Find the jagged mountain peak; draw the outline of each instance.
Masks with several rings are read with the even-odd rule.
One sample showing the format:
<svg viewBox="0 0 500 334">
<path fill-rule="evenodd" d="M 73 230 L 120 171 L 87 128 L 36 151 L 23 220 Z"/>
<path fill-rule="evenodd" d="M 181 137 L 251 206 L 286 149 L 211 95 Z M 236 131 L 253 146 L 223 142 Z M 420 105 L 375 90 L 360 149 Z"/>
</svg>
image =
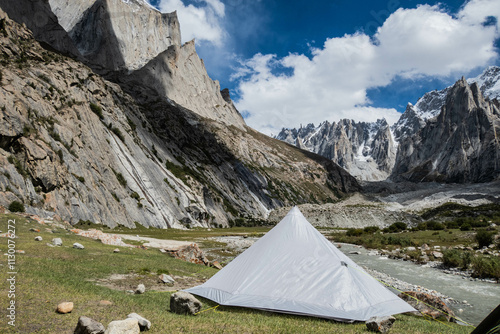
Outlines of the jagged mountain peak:
<svg viewBox="0 0 500 334">
<path fill-rule="evenodd" d="M 401 138 L 395 165 L 391 178 L 395 180 L 408 180 L 418 182 L 429 181 L 467 183 L 472 182 L 485 182 L 497 179 L 500 174 L 500 145 L 497 134 L 500 129 L 499 107 L 498 102 L 484 99 L 479 82 L 469 82 L 463 77 L 452 86 L 448 88 L 445 101 L 437 117 L 427 120 L 421 128 L 414 133 Z"/>
<path fill-rule="evenodd" d="M 387 177 L 394 160 L 396 150 L 391 129 L 385 119 L 379 119 L 375 122 L 357 122 L 351 119 L 342 119 L 336 122 L 325 121 L 315 128 L 312 123 L 298 129 L 284 129 L 275 137 L 293 145 L 319 154 L 333 160 L 360 180 L 381 180 Z"/>
</svg>

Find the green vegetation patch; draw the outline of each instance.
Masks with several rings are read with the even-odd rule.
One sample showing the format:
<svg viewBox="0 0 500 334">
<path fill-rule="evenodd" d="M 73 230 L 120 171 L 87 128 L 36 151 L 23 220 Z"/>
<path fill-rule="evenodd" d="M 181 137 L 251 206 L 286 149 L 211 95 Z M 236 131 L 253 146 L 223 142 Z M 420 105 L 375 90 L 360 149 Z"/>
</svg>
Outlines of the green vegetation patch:
<svg viewBox="0 0 500 334">
<path fill-rule="evenodd" d="M 50 240 L 55 236 L 37 223 L 16 215 L 0 215 L 0 230 L 7 230 L 7 219 L 16 219 L 16 233 L 19 237 L 18 248 L 24 250 L 25 254 L 17 254 L 16 306 L 17 310 L 16 327 L 8 326 L 6 321 L 0 322 L 0 333 L 72 333 L 80 316 L 85 315 L 107 326 L 111 321 L 125 318 L 128 313 L 136 312 L 151 321 L 152 327 L 148 333 L 274 333 L 366 333 L 365 323 L 345 324 L 323 319 L 282 314 L 236 307 L 218 307 L 217 312 L 207 311 L 195 317 L 174 314 L 169 311 L 169 303 L 171 292 L 146 290 L 145 294 L 139 295 L 129 294 L 97 284 L 113 275 L 127 275 L 141 273 L 133 283 L 139 283 L 152 275 L 164 272 L 175 276 L 190 277 L 205 280 L 217 273 L 216 269 L 181 261 L 162 254 L 155 249 L 121 248 L 119 253 L 113 253 L 114 246 L 107 245 L 63 231 L 57 235 L 63 239 L 63 247 L 47 247 L 45 240 Z M 442 333 L 449 334 L 466 334 L 471 328 L 454 324 L 445 325 L 413 316 L 396 315 L 397 320 L 390 332 L 406 334 Z M 63 301 L 72 301 L 75 307 L 70 314 L 60 315 L 55 312 L 56 306 Z M 29 228 L 41 229 L 36 235 L 41 235 L 45 242 L 37 242 Z M 214 302 L 201 298 L 204 310 L 217 306 Z M 5 310 L 8 306 L 9 298 L 0 298 L 0 307 Z M 85 245 L 83 251 L 70 247 L 75 241 Z M 0 279 L 4 283 L 8 277 L 7 270 L 1 270 Z M 113 306 L 98 306 L 100 300 L 110 300 Z M 192 230 L 193 234 L 208 232 Z M 178 231 L 182 234 L 188 231 Z"/>
</svg>

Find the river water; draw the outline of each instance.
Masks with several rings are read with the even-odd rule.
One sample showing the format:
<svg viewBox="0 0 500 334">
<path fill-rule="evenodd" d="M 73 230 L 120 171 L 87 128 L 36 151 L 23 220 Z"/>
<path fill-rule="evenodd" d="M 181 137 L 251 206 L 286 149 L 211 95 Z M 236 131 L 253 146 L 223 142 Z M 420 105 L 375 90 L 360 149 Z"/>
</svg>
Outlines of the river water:
<svg viewBox="0 0 500 334">
<path fill-rule="evenodd" d="M 494 308 L 500 304 L 500 284 L 477 281 L 472 281 L 468 278 L 465 279 L 458 275 L 446 274 L 439 269 L 418 265 L 413 263 L 400 260 L 394 260 L 379 256 L 369 255 L 367 250 L 353 245 L 342 244 L 341 250 L 355 262 L 359 265 L 381 272 L 414 285 L 419 285 L 429 289 L 437 291 L 460 302 L 466 300 L 471 306 L 460 304 L 449 305 L 456 313 L 458 317 L 471 324 L 478 325 Z M 362 254 L 356 255 L 347 254 L 351 251 L 357 251 Z M 458 309 L 463 309 L 463 313 L 458 313 Z"/>
</svg>

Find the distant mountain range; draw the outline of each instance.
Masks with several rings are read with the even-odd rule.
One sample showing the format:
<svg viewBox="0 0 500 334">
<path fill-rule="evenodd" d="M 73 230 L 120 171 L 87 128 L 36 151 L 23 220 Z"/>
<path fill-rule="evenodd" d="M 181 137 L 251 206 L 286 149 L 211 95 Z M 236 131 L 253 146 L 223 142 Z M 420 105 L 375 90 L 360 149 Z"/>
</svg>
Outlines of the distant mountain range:
<svg viewBox="0 0 500 334">
<path fill-rule="evenodd" d="M 342 120 L 336 123 L 323 122 L 317 128 L 312 124 L 296 129 L 282 129 L 276 138 L 327 157 L 340 165 L 360 180 L 371 181 L 383 180 L 388 178 L 395 181 L 408 180 L 417 182 L 424 181 L 459 182 L 484 182 L 497 179 L 500 174 L 500 126 L 498 97 L 500 97 L 500 67 L 493 66 L 488 68 L 480 76 L 468 80 L 462 79 L 453 85 L 442 90 L 429 92 L 420 98 L 414 106 L 410 102 L 405 111 L 394 125 L 389 125 L 384 119 L 371 123 Z"/>
</svg>

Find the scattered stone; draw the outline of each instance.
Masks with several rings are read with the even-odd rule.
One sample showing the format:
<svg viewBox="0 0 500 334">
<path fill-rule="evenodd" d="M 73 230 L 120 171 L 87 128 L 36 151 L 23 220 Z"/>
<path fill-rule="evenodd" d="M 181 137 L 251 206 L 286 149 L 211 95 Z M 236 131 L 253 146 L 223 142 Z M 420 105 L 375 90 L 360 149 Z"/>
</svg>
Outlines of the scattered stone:
<svg viewBox="0 0 500 334">
<path fill-rule="evenodd" d="M 433 253 L 432 251 L 432 256 L 433 254 L 434 258 L 439 259 L 443 258 L 443 253 L 435 251 Z"/>
<path fill-rule="evenodd" d="M 63 242 L 62 244 L 62 239 L 60 238 L 53 238 L 52 240 L 52 244 L 55 246 L 62 246 Z"/>
<path fill-rule="evenodd" d="M 417 249 L 415 247 L 411 246 L 412 247 L 407 247 L 407 251 L 414 251 Z"/>
<path fill-rule="evenodd" d="M 179 291 L 179 292 L 172 294 L 170 298 L 170 311 L 179 314 L 183 314 L 194 315 L 201 310 L 202 304 L 199 300 L 189 293 L 184 291 Z"/>
<path fill-rule="evenodd" d="M 138 320 L 139 328 L 140 326 L 140 331 L 146 331 L 150 329 L 151 327 L 151 322 L 143 317 L 136 313 L 132 313 L 128 315 L 127 318 L 133 318 Z"/>
<path fill-rule="evenodd" d="M 72 312 L 73 308 L 74 307 L 73 302 L 63 302 L 59 304 L 58 305 L 56 311 L 59 313 L 64 314 Z"/>
<path fill-rule="evenodd" d="M 136 289 L 135 292 L 135 294 L 141 294 L 145 293 L 146 289 L 144 284 L 139 284 Z"/>
<path fill-rule="evenodd" d="M 368 330 L 381 333 L 385 333 L 389 331 L 392 327 L 396 319 L 395 318 L 391 316 L 378 317 L 374 316 L 376 317 L 372 317 L 365 323 L 368 329 Z"/>
<path fill-rule="evenodd" d="M 175 282 L 175 281 L 170 275 L 162 274 L 160 275 L 159 276 L 159 280 L 164 283 L 167 284 L 174 284 Z"/>
<path fill-rule="evenodd" d="M 36 241 L 42 241 L 43 240 L 41 236 L 38 236 L 33 239 Z"/>
<path fill-rule="evenodd" d="M 23 254 L 25 254 L 25 251 L 23 250 L 16 250 L 16 253 Z"/>
<path fill-rule="evenodd" d="M 211 266 L 217 269 L 221 270 L 223 268 L 221 264 L 217 261 L 213 261 L 211 264 Z"/>
<path fill-rule="evenodd" d="M 54 245 L 50 243 L 46 243 L 47 246 L 52 247 L 56 247 Z"/>
<path fill-rule="evenodd" d="M 421 247 L 421 250 L 427 251 L 425 250 L 430 250 L 430 248 L 427 244 L 423 244 Z"/>
<path fill-rule="evenodd" d="M 189 262 L 198 264 L 209 265 L 210 261 L 208 260 L 203 252 L 196 243 L 192 243 L 192 244 L 185 246 L 179 248 L 175 250 L 166 250 L 168 254 L 169 254 L 175 258 L 183 260 Z"/>
<path fill-rule="evenodd" d="M 83 249 L 85 248 L 82 244 L 78 243 L 74 243 L 73 246 L 73 248 L 79 249 Z"/>
<path fill-rule="evenodd" d="M 399 297 L 404 300 L 419 312 L 413 312 L 417 315 L 427 315 L 435 319 L 441 318 L 445 319 L 450 322 L 454 322 L 455 313 L 445 304 L 441 298 L 426 293 L 420 292 L 408 291 L 398 294 Z"/>
<path fill-rule="evenodd" d="M 133 294 L 136 292 L 133 290 L 127 290 L 126 293 Z"/>
<path fill-rule="evenodd" d="M 98 305 L 101 306 L 110 306 L 114 304 L 110 301 L 106 300 L 102 300 L 100 301 L 99 301 Z"/>
<path fill-rule="evenodd" d="M 358 251 L 351 251 L 347 254 L 355 255 L 359 255 L 362 253 Z"/>
<path fill-rule="evenodd" d="M 167 253 L 167 251 L 166 250 L 161 248 L 161 249 L 158 250 L 162 253 Z"/>
<path fill-rule="evenodd" d="M 139 334 L 140 332 L 140 328 L 138 322 L 138 320 L 134 318 L 128 318 L 124 320 L 122 320 L 112 321 L 108 326 L 105 332 L 105 334 Z"/>
<path fill-rule="evenodd" d="M 77 326 L 74 331 L 74 334 L 104 334 L 105 332 L 105 327 L 100 323 L 88 317 L 84 316 L 80 316 Z"/>
<path fill-rule="evenodd" d="M 31 228 L 28 230 L 31 232 L 40 232 L 40 230 L 39 229 Z"/>
<path fill-rule="evenodd" d="M 120 249 L 116 248 L 113 250 L 113 253 L 119 253 L 120 251 Z"/>
</svg>

